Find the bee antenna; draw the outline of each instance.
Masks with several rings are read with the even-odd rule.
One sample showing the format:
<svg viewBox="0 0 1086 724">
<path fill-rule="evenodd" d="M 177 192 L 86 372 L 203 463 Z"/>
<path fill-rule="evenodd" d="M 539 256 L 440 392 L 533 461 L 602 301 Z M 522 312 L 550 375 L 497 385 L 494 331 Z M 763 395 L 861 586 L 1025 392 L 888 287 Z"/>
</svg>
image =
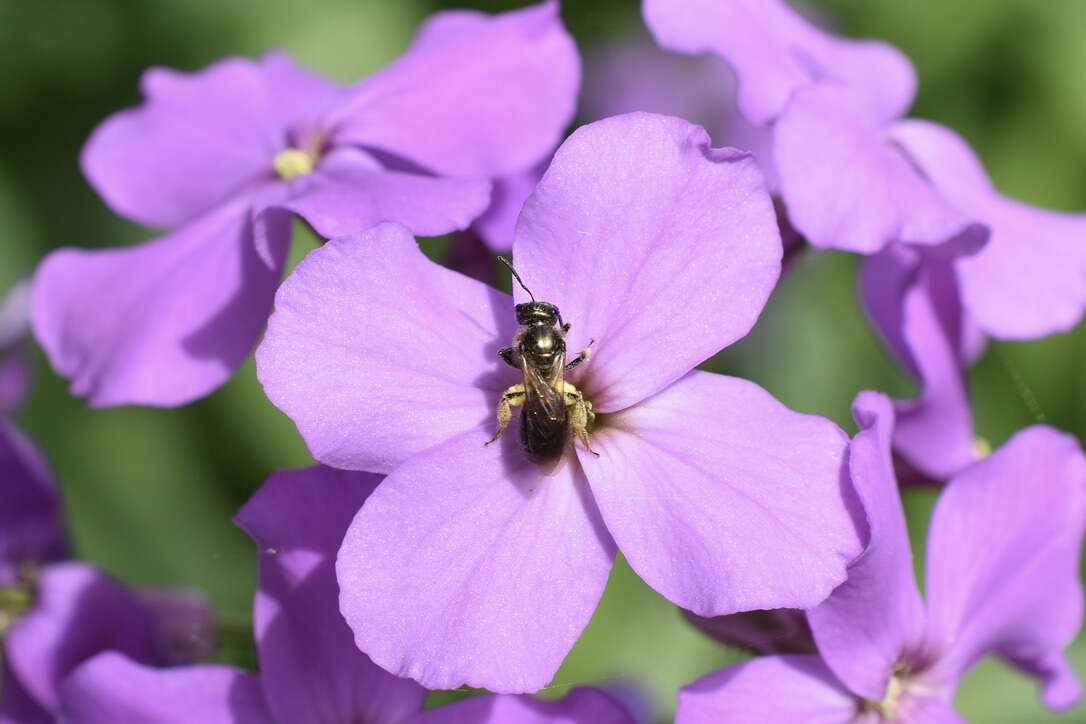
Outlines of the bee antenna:
<svg viewBox="0 0 1086 724">
<path fill-rule="evenodd" d="M 531 298 L 532 302 L 536 301 L 533 294 L 525 285 L 517 272 L 509 261 L 501 255 L 496 258 L 505 265 L 510 271 L 512 275 L 523 289 L 528 293 Z"/>
</svg>

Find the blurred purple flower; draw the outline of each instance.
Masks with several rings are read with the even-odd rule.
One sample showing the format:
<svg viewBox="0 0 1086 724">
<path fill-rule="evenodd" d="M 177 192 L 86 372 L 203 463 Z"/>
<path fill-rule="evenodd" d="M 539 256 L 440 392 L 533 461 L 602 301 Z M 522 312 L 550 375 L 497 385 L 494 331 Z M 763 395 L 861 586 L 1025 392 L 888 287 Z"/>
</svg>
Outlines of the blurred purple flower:
<svg viewBox="0 0 1086 724">
<path fill-rule="evenodd" d="M 580 73 L 577 52 L 559 17 L 557 3 L 547 3 L 496 16 L 470 11 L 438 13 L 425 22 L 407 52 L 387 68 L 352 87 L 344 88 L 295 66 L 284 54 L 272 53 L 255 62 L 231 57 L 190 75 L 155 67 L 142 77 L 143 105 L 113 115 L 95 130 L 81 155 L 85 176 L 115 211 L 139 223 L 173 230 L 146 245 L 100 250 L 61 249 L 48 256 L 36 274 L 32 305 L 34 331 L 58 373 L 72 380 L 71 391 L 97 406 L 137 403 L 167 406 L 183 404 L 212 391 L 242 362 L 261 333 L 285 262 L 293 211 L 326 237 L 362 230 L 385 220 L 400 221 L 422 236 L 464 228 L 490 204 L 490 178 L 518 173 L 547 156 L 572 116 Z"/>
<path fill-rule="evenodd" d="M 210 613 L 206 602 L 189 594 L 161 590 L 155 596 L 161 605 L 155 610 L 116 581 L 84 562 L 63 560 L 67 553 L 57 491 L 47 464 L 29 440 L 7 421 L 0 420 L 0 555 L 0 640 L 3 644 L 0 678 L 0 724 L 47 724 L 54 721 L 58 706 L 58 685 L 65 675 L 81 662 L 102 650 L 116 650 L 150 665 L 162 665 L 187 660 L 187 656 L 206 652 L 204 628 L 193 625 L 193 617 L 206 622 Z M 179 620 L 176 603 L 184 597 L 187 618 Z"/>
<path fill-rule="evenodd" d="M 599 459 L 581 449 L 544 468 L 528 462 L 511 431 L 494 448 L 482 446 L 494 431 L 494 409 L 505 388 L 522 380 L 495 355 L 516 333 L 511 297 L 428 262 L 404 227 L 392 223 L 329 243 L 309 255 L 284 283 L 257 358 L 258 374 L 270 399 L 294 420 L 315 458 L 333 466 L 391 473 L 357 514 L 338 558 L 342 609 L 361 649 L 383 667 L 436 688 L 471 684 L 503 692 L 535 690 L 546 685 L 588 621 L 605 586 L 617 544 L 638 574 L 665 597 L 704 616 L 777 606 L 810 607 L 829 594 L 860 547 L 842 475 L 845 436 L 831 421 L 790 411 L 752 382 L 690 370 L 749 331 L 778 278 L 781 250 L 771 201 L 753 159 L 733 149 L 711 149 L 705 131 L 675 118 L 633 113 L 581 127 L 565 142 L 521 213 L 513 253 L 523 281 L 573 325 L 566 339 L 572 356 L 593 338 L 592 359 L 570 375 L 599 414 L 592 437 Z"/>
<path fill-rule="evenodd" d="M 62 694 L 64 720 L 77 724 L 104 724 L 125 721 L 165 724 L 188 722 L 236 722 L 240 724 L 348 724 L 365 721 L 372 724 L 490 722 L 530 723 L 552 721 L 633 724 L 620 705 L 598 690 L 576 689 L 561 702 L 543 702 L 515 697 L 477 697 L 421 714 L 425 691 L 412 680 L 399 679 L 378 668 L 354 646 L 351 632 L 338 611 L 334 556 L 353 515 L 381 480 L 380 476 L 318 467 L 274 474 L 236 516 L 236 522 L 252 536 L 260 550 L 258 590 L 254 602 L 254 627 L 260 670 L 259 676 L 227 666 L 205 665 L 160 670 L 144 666 L 118 653 L 102 653 L 79 668 L 66 681 Z"/>
<path fill-rule="evenodd" d="M 870 539 L 865 552 L 849 566 L 849 579 L 807 615 L 820 655 L 768 656 L 711 673 L 680 691 L 676 721 L 682 724 L 713 721 L 836 722 L 962 722 L 950 705 L 962 675 L 988 653 L 997 653 L 1041 682 L 1043 703 L 1054 709 L 1068 708 L 1080 697 L 1080 687 L 1063 652 L 1080 627 L 1083 603 L 1078 564 L 1086 518 L 1086 461 L 1075 438 L 1045 426 L 1023 429 L 1001 448 L 956 476 L 944 490 L 931 517 L 927 549 L 926 606 L 916 586 L 904 517 L 891 467 L 890 444 L 894 416 L 889 400 L 877 393 L 860 393 L 852 410 L 861 429 L 849 448 L 850 473 L 869 515 Z"/>
<path fill-rule="evenodd" d="M 757 610 L 716 617 L 702 617 L 685 610 L 681 612 L 689 622 L 701 631 L 728 646 L 760 654 L 815 653 L 816 647 L 804 611 L 790 608 L 780 608 L 768 610 Z"/>
</svg>

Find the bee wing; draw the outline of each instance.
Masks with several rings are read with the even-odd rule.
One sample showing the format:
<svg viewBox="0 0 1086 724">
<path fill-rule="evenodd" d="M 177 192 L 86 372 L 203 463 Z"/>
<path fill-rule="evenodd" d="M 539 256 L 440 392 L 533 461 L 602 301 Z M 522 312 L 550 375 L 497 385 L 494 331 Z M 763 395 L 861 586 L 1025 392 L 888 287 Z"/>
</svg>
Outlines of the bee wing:
<svg viewBox="0 0 1086 724">
<path fill-rule="evenodd" d="M 529 365 L 522 356 L 521 364 L 527 400 L 526 404 L 536 401 L 550 419 L 557 420 L 565 419 L 565 397 L 563 388 L 564 352 L 553 367 L 554 372 L 550 375 L 544 375 Z"/>
</svg>

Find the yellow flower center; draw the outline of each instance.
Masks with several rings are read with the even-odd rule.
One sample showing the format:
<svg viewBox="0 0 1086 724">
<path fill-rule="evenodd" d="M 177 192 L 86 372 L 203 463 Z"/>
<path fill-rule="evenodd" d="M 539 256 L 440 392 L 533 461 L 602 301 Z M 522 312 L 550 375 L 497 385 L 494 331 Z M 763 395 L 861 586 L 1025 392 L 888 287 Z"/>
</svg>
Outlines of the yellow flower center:
<svg viewBox="0 0 1086 724">
<path fill-rule="evenodd" d="M 976 436 L 973 441 L 972 446 L 972 451 L 976 459 L 982 459 L 987 457 L 993 451 L 990 444 L 983 436 Z"/>
<path fill-rule="evenodd" d="M 275 156 L 273 163 L 275 169 L 280 178 L 284 180 L 290 180 L 296 177 L 312 172 L 316 164 L 316 155 L 296 148 L 289 148 L 281 151 Z"/>
</svg>

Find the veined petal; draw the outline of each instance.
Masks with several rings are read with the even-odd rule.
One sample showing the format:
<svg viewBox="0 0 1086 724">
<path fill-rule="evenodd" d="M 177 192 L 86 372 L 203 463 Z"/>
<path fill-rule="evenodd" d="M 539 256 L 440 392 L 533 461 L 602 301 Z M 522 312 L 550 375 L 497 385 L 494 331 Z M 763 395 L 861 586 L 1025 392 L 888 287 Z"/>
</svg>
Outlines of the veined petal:
<svg viewBox="0 0 1086 724">
<path fill-rule="evenodd" d="M 927 550 L 928 645 L 940 655 L 930 677 L 953 687 L 967 669 L 989 652 L 997 652 L 1064 688 L 1067 668 L 1062 653 L 1082 624 L 1083 596 L 1079 575 L 1079 559 L 1086 520 L 1086 461 L 1075 438 L 1045 426 L 1031 426 L 1017 434 L 1001 448 L 956 476 L 943 491 L 931 518 Z"/>
<path fill-rule="evenodd" d="M 181 405 L 207 394 L 225 381 L 249 354 L 263 327 L 283 268 L 290 226 L 285 215 L 276 216 L 265 233 L 276 239 L 274 265 L 268 266 L 256 252 L 248 203 L 241 200 L 225 205 L 163 237 L 138 246 L 98 250 L 62 249 L 49 254 L 36 271 L 32 301 L 32 327 L 57 373 L 71 380 L 71 391 L 97 407 L 124 404 Z"/>
<path fill-rule="evenodd" d="M 560 700 L 546 701 L 524 696 L 504 695 L 471 697 L 421 714 L 410 720 L 408 724 L 634 724 L 635 720 L 618 701 L 599 689 L 588 687 L 576 687 Z"/>
<path fill-rule="evenodd" d="M 258 677 L 236 668 L 218 665 L 204 665 L 161 669 L 142 665 L 115 651 L 108 651 L 94 657 L 75 670 L 64 682 L 61 692 L 61 720 L 73 724 L 118 724 L 122 722 L 138 722 L 142 724 L 185 724 L 198 721 L 202 724 L 276 724 L 266 709 Z"/>
<path fill-rule="evenodd" d="M 292 185 L 292 198 L 283 205 L 308 221 L 321 236 L 328 238 L 359 232 L 386 221 L 396 221 L 408 227 L 414 235 L 433 236 L 465 228 L 490 205 L 490 182 L 484 179 L 447 178 L 383 169 L 357 149 L 340 149 L 323 158 L 315 172 L 299 178 Z"/>
<path fill-rule="evenodd" d="M 417 453 L 492 418 L 500 391 L 517 381 L 517 374 L 498 359 L 497 350 L 509 344 L 516 328 L 510 296 L 427 260 L 406 228 L 389 222 L 359 234 L 333 240 L 308 254 L 281 286 L 264 340 L 257 351 L 257 373 L 270 400 L 294 420 L 316 460 L 339 468 L 387 472 Z"/>
<path fill-rule="evenodd" d="M 978 248 L 987 240 L 987 228 L 951 204 L 916 171 L 908 156 L 887 138 L 878 120 L 855 93 L 842 86 L 822 83 L 797 92 L 776 124 L 773 150 L 789 220 L 814 246 L 871 254 L 893 242 L 930 246 L 948 244 Z"/>
<path fill-rule="evenodd" d="M 879 393 L 860 392 L 853 405 L 853 414 L 860 429 L 849 447 L 849 473 L 866 511 L 870 530 L 868 543 L 862 554 L 848 566 L 848 579 L 835 589 L 827 600 L 808 612 L 808 618 L 820 655 L 837 677 L 852 691 L 869 700 L 880 701 L 886 696 L 888 682 L 907 647 L 918 648 L 922 643 L 925 619 L 924 607 L 915 581 L 904 515 L 892 466 L 890 443 L 894 421 L 890 400 Z"/>
<path fill-rule="evenodd" d="M 821 659 L 813 655 L 781 655 L 757 658 L 713 672 L 679 690 L 675 724 L 716 724 L 723 721 L 732 724 L 849 724 L 855 722 L 860 702 L 834 676 Z"/>
<path fill-rule="evenodd" d="M 274 128 L 290 130 L 292 136 L 284 140 L 296 147 L 304 145 L 313 139 L 304 137 L 306 133 L 319 133 L 324 130 L 319 125 L 320 116 L 341 98 L 346 89 L 342 85 L 297 64 L 285 51 L 270 51 L 259 60 L 259 66 L 267 87 L 268 101 L 268 113 Z"/>
<path fill-rule="evenodd" d="M 339 724 L 350 720 L 375 724 L 398 724 L 421 709 L 424 692 L 414 681 L 396 678 L 373 664 L 353 643 L 352 634 L 339 612 L 334 559 L 350 521 L 381 479 L 376 475 L 317 467 L 273 474 L 236 515 L 235 521 L 251 535 L 259 550 L 259 585 L 254 604 L 254 627 L 261 679 L 268 707 L 278 722 L 306 722 L 310 724 Z"/>
<path fill-rule="evenodd" d="M 374 148 L 408 159 L 436 173 L 459 176 L 497 176 L 519 171 L 541 159 L 555 146 L 573 115 L 580 78 L 580 64 L 575 45 L 562 24 L 557 2 L 546 3 L 493 16 L 462 11 L 436 15 L 427 22 L 421 36 L 397 62 L 360 84 L 330 117 L 334 142 Z"/>
<path fill-rule="evenodd" d="M 845 566 L 861 551 L 862 513 L 845 473 L 844 458 L 847 438 L 837 426 L 823 418 L 791 412 L 754 383 L 745 380 L 695 371 L 650 399 L 607 420 L 592 440 L 601 458 L 577 451 L 608 528 L 632 567 L 648 584 L 674 603 L 703 616 L 779 607 L 808 608 L 822 602 L 845 577 Z"/>
<path fill-rule="evenodd" d="M 1086 306 L 1086 214 L 1069 214 L 1033 207 L 998 194 L 969 145 L 950 129 L 927 121 L 911 120 L 895 124 L 888 133 L 901 145 L 941 195 L 964 212 L 991 227 L 991 240 L 978 254 L 958 260 L 956 265 L 961 281 L 964 304 L 984 332 L 999 339 L 1030 339 L 1068 330 L 1080 321 Z"/>
<path fill-rule="evenodd" d="M 878 119 L 888 120 L 903 114 L 912 103 L 916 85 L 915 72 L 906 56 L 893 46 L 879 41 L 860 41 L 838 38 L 817 28 L 780 0 L 643 0 L 642 6 L 646 23 L 660 44 L 670 49 L 690 53 L 713 52 L 723 57 L 735 68 L 739 81 L 739 107 L 747 118 L 759 125 L 769 123 L 780 115 L 793 94 L 805 86 L 820 81 L 832 81 L 846 85 L 862 96 Z"/>
<path fill-rule="evenodd" d="M 612 412 L 637 403 L 675 381 L 700 362 L 745 335 L 753 325 L 779 276 L 782 249 L 773 206 L 756 163 L 749 155 L 732 149 L 711 149 L 706 131 L 680 119 L 636 112 L 580 127 L 560 148 L 540 184 L 524 204 L 514 240 L 514 261 L 523 279 L 538 298 L 555 303 L 572 329 L 566 341 L 572 355 L 595 338 L 584 391 L 599 411 Z"/>
<path fill-rule="evenodd" d="M 284 144 L 285 128 L 277 128 L 268 116 L 269 91 L 260 66 L 244 58 L 227 58 L 194 73 L 183 73 L 163 68 L 152 68 L 145 73 L 141 83 L 146 100 L 142 105 L 113 114 L 95 129 L 83 149 L 80 160 L 84 175 L 113 210 L 139 223 L 156 227 L 171 227 L 189 221 L 228 201 L 261 179 L 271 178 L 273 154 Z"/>
<path fill-rule="evenodd" d="M 51 713 L 56 713 L 59 704 L 58 687 L 65 676 L 86 659 L 101 651 L 115 650 L 143 662 L 158 664 L 154 627 L 150 616 L 133 595 L 118 583 L 87 564 L 75 562 L 49 564 L 40 570 L 37 584 L 35 605 L 16 620 L 7 633 L 4 648 L 5 661 L 34 700 Z"/>
<path fill-rule="evenodd" d="M 366 501 L 346 535 L 337 562 L 341 611 L 354 632 L 356 645 L 387 671 L 415 679 L 428 688 L 453 688 L 466 684 L 506 694 L 539 690 L 548 683 L 594 612 L 612 565 L 615 549 L 576 462 L 567 458 L 549 475 L 525 460 L 513 434 L 506 434 L 499 445 L 484 447 L 490 427 L 473 429 L 410 459 L 389 476 Z"/>
</svg>

